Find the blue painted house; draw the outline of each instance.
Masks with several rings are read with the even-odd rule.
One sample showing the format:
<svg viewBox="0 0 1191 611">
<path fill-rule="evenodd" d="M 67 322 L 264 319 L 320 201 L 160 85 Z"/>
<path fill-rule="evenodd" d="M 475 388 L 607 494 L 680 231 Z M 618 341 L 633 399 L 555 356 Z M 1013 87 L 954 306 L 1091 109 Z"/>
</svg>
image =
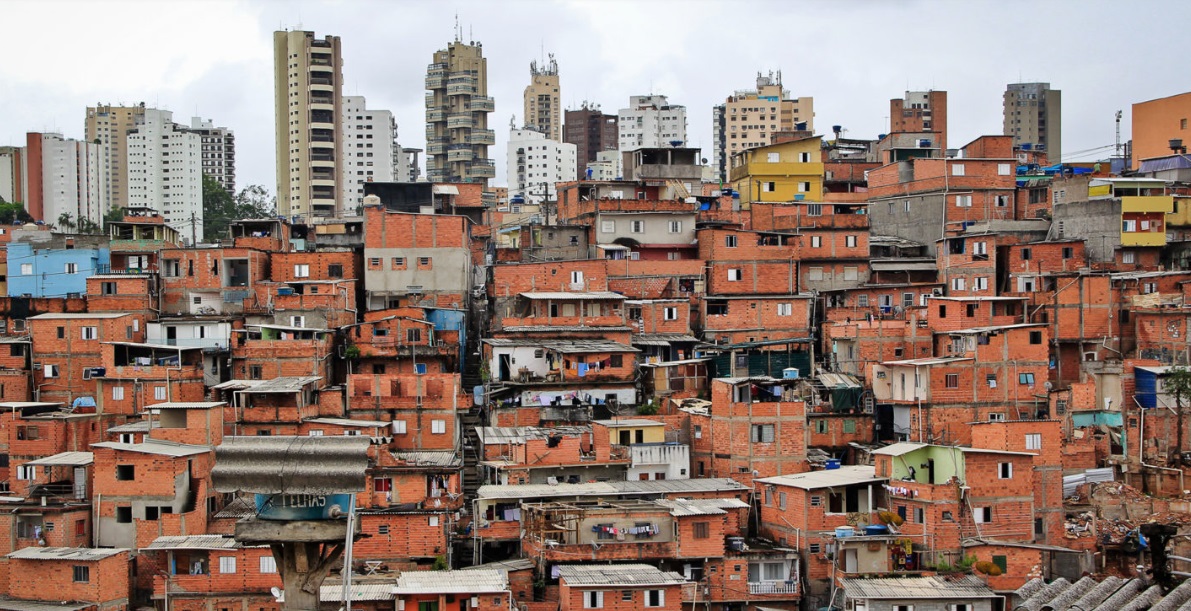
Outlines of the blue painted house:
<svg viewBox="0 0 1191 611">
<path fill-rule="evenodd" d="M 106 246 L 81 245 L 70 248 L 63 248 L 25 242 L 11 242 L 7 248 L 8 274 L 8 297 L 63 297 L 74 294 L 81 295 L 86 294 L 86 281 L 89 276 L 96 274 L 102 265 L 105 269 L 110 263 L 110 252 Z"/>
</svg>

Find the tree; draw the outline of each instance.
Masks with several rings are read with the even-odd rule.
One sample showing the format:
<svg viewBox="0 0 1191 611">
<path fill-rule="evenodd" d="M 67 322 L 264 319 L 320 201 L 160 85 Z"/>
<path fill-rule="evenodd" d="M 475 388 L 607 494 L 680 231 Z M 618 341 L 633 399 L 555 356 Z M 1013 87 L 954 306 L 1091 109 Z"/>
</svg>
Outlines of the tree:
<svg viewBox="0 0 1191 611">
<path fill-rule="evenodd" d="M 1176 452 L 1168 456 L 1168 463 L 1172 466 L 1181 465 L 1181 458 L 1184 448 L 1185 413 L 1184 398 L 1191 398 L 1191 372 L 1180 365 L 1169 370 L 1162 380 L 1164 393 L 1168 395 L 1173 394 L 1175 398 L 1175 406 L 1177 417 L 1176 444 Z"/>
<path fill-rule="evenodd" d="M 114 207 L 103 216 L 102 223 L 102 227 L 104 232 L 108 231 L 111 223 L 116 222 L 122 222 L 124 218 L 125 210 L 123 207 Z"/>
<path fill-rule="evenodd" d="M 68 232 L 72 231 L 76 228 L 76 224 L 71 213 L 67 212 L 62 212 L 57 219 L 57 227 L 63 231 Z"/>
<path fill-rule="evenodd" d="M 88 218 L 83 217 L 78 220 L 76 233 L 83 234 L 99 234 L 103 233 L 103 229 L 102 225 Z"/>
<path fill-rule="evenodd" d="M 276 210 L 276 197 L 272 196 L 262 185 L 250 185 L 239 192 L 235 198 L 236 212 L 239 219 L 260 219 L 273 217 Z"/>
<path fill-rule="evenodd" d="M 34 220 L 27 212 L 24 207 L 20 202 L 11 202 L 13 203 L 3 202 L 0 197 L 0 224 L 11 225 L 18 221 L 22 223 L 34 222 Z"/>
<path fill-rule="evenodd" d="M 204 226 L 203 241 L 210 242 L 218 240 L 227 235 L 227 231 L 231 221 L 235 219 L 235 203 L 232 197 L 228 192 L 216 179 L 204 174 L 202 178 L 203 216 Z"/>
</svg>

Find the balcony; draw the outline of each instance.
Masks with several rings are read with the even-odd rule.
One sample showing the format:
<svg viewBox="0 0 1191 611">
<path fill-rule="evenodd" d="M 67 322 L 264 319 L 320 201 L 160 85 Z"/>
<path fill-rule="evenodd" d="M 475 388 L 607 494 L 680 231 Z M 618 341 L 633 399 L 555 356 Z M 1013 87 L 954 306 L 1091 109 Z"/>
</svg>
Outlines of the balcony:
<svg viewBox="0 0 1191 611">
<path fill-rule="evenodd" d="M 440 127 L 431 123 L 426 125 L 425 130 L 425 134 L 427 142 L 434 140 L 437 134 L 437 128 Z"/>
<path fill-rule="evenodd" d="M 425 80 L 425 89 L 443 89 L 446 85 L 446 79 L 444 74 L 428 74 Z"/>
<path fill-rule="evenodd" d="M 469 110 L 473 112 L 494 112 L 494 99 L 491 97 L 473 97 L 470 101 L 469 106 Z"/>
<path fill-rule="evenodd" d="M 473 95 L 476 89 L 474 84 L 448 84 L 446 91 L 448 96 Z"/>
<path fill-rule="evenodd" d="M 447 145 L 442 143 L 435 143 L 427 145 L 426 151 L 428 155 L 444 155 L 447 151 Z"/>
<path fill-rule="evenodd" d="M 333 123 L 320 121 L 316 122 L 312 120 L 309 126 L 312 130 L 318 129 L 319 130 L 324 130 L 333 131 L 335 128 Z"/>
<path fill-rule="evenodd" d="M 468 136 L 467 140 L 470 145 L 495 145 L 495 136 L 493 130 L 483 129 L 474 129 Z"/>
<path fill-rule="evenodd" d="M 448 117 L 447 122 L 448 129 L 466 128 L 471 129 L 474 125 L 474 118 L 469 114 L 453 114 Z"/>
<path fill-rule="evenodd" d="M 453 145 L 448 152 L 448 162 L 460 162 L 471 161 L 475 156 L 474 152 L 468 145 Z"/>
<path fill-rule="evenodd" d="M 313 139 L 309 144 L 312 150 L 325 150 L 323 149 L 335 150 L 337 147 L 336 143 L 329 139 Z"/>
<path fill-rule="evenodd" d="M 435 108 L 441 105 L 436 101 L 435 93 L 427 93 L 425 96 L 425 104 L 428 109 Z"/>
<path fill-rule="evenodd" d="M 477 159 L 473 163 L 467 170 L 467 176 L 474 178 L 495 178 L 495 168 L 491 160 Z"/>
<path fill-rule="evenodd" d="M 760 582 L 748 582 L 749 594 L 754 595 L 767 595 L 771 594 L 788 595 L 798 594 L 797 582 L 793 581 L 764 581 Z"/>
<path fill-rule="evenodd" d="M 316 98 L 312 97 L 309 106 L 311 110 L 325 111 L 332 112 L 336 109 L 333 103 L 322 98 Z"/>
<path fill-rule="evenodd" d="M 447 114 L 445 110 L 439 109 L 432 109 L 427 111 L 426 118 L 427 122 L 441 122 L 447 120 Z"/>
</svg>

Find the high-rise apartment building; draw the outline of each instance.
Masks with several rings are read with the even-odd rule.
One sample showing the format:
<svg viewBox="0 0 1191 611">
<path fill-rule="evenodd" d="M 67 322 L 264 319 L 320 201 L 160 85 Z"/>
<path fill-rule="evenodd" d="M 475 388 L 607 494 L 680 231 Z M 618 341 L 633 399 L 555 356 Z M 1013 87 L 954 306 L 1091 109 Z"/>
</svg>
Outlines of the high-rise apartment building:
<svg viewBox="0 0 1191 611">
<path fill-rule="evenodd" d="M 1050 162 L 1055 163 L 1061 161 L 1061 90 L 1050 89 L 1050 83 L 1019 83 L 1008 85 L 1003 98 L 1004 120 L 1004 134 L 1014 137 L 1014 146 L 1029 144 L 1037 150 L 1045 151 Z"/>
<path fill-rule="evenodd" d="M 596 161 L 599 153 L 605 151 L 617 151 L 619 147 L 617 116 L 602 113 L 599 105 L 584 101 L 579 109 L 565 111 L 564 142 L 576 145 L 576 176 L 583 177 L 588 164 Z"/>
<path fill-rule="evenodd" d="M 805 123 L 800 130 L 813 132 L 814 107 L 812 97 L 791 98 L 789 91 L 783 88 L 780 71 L 764 75 L 757 73 L 756 90 L 739 90 L 727 98 L 723 104 L 713 107 L 713 158 L 712 165 L 721 182 L 728 182 L 729 164 L 732 155 L 754 148 L 771 144 L 772 134 L 799 129 L 799 124 Z"/>
<path fill-rule="evenodd" d="M 393 113 L 387 110 L 368 109 L 364 96 L 343 96 L 341 119 L 342 151 L 342 173 L 341 182 L 345 191 L 345 212 L 351 213 L 362 204 L 364 196 L 364 183 L 403 181 L 396 169 L 402 155 L 401 148 L 396 142 L 397 128 Z"/>
<path fill-rule="evenodd" d="M 531 84 L 524 90 L 524 128 L 544 133 L 547 139 L 562 143 L 560 97 L 558 64 L 551 53 L 548 60 L 539 66 L 537 60 L 530 63 Z"/>
<path fill-rule="evenodd" d="M 146 108 L 143 102 L 138 105 L 126 106 L 99 105 L 87 108 L 85 131 L 85 141 L 99 144 L 101 148 L 102 165 L 106 178 L 107 200 L 112 207 L 123 207 L 127 205 L 128 190 L 126 180 L 127 172 L 126 161 L 127 157 L 126 142 L 126 135 L 137 126 L 137 122 L 144 116 Z"/>
<path fill-rule="evenodd" d="M 539 204 L 546 200 L 556 200 L 556 183 L 576 180 L 576 145 L 567 143 L 562 143 L 546 138 L 544 133 L 528 129 L 512 129 L 509 134 L 507 164 L 508 191 L 511 196 L 522 195 L 527 202 Z"/>
<path fill-rule="evenodd" d="M 277 171 L 277 212 L 282 215 L 327 217 L 338 216 L 342 210 L 344 188 L 341 182 L 342 162 L 340 124 L 342 79 L 341 38 L 329 35 L 320 40 L 310 31 L 279 31 L 274 33 L 276 167 Z"/>
<path fill-rule="evenodd" d="M 23 201 L 23 169 L 24 147 L 5 146 L 0 148 L 0 198 L 9 203 Z"/>
<path fill-rule="evenodd" d="M 488 114 L 494 111 L 494 101 L 487 93 L 487 67 L 480 43 L 466 44 L 457 39 L 433 55 L 433 62 L 428 67 L 426 81 L 426 99 L 427 179 L 432 182 L 478 182 L 487 187 L 489 179 L 495 178 L 495 166 L 487 151 L 495 142 L 495 132 L 488 128 Z"/>
<path fill-rule="evenodd" d="M 14 168 L 19 174 L 15 181 L 21 187 L 20 195 L 14 193 L 15 199 L 24 203 L 26 211 L 35 219 L 58 225 L 64 232 L 76 228 L 84 218 L 98 226 L 109 207 L 108 200 L 107 175 L 104 169 L 102 145 L 65 138 L 61 134 L 31 132 L 26 135 L 26 146 L 20 154 L 20 167 Z"/>
<path fill-rule="evenodd" d="M 934 132 L 938 134 L 934 148 L 946 151 L 947 141 L 947 91 L 932 91 L 906 92 L 904 99 L 890 99 L 890 133 L 923 132 Z"/>
<path fill-rule="evenodd" d="M 678 105 L 671 105 L 665 95 L 650 95 L 646 96 L 630 96 L 629 107 L 618 110 L 618 149 L 623 152 L 644 148 L 657 148 L 686 145 L 687 136 L 686 107 Z"/>
<path fill-rule="evenodd" d="M 182 238 L 197 244 L 202 235 L 202 135 L 174 122 L 172 112 L 148 108 L 134 130 L 127 135 L 127 182 L 129 186 L 129 212 L 154 212 L 181 233 Z"/>
<path fill-rule="evenodd" d="M 172 112 L 147 108 L 136 128 L 127 135 L 127 159 L 128 209 L 132 212 L 152 212 L 162 216 L 165 222 L 179 231 L 183 239 L 196 243 L 203 236 L 202 165 L 202 136 L 186 127 L 172 122 Z"/>
<path fill-rule="evenodd" d="M 200 136 L 201 140 L 202 162 L 202 173 L 218 181 L 231 195 L 235 196 L 235 141 L 234 134 L 230 129 L 214 126 L 212 121 L 204 120 L 200 117 L 192 117 L 190 131 Z"/>
</svg>

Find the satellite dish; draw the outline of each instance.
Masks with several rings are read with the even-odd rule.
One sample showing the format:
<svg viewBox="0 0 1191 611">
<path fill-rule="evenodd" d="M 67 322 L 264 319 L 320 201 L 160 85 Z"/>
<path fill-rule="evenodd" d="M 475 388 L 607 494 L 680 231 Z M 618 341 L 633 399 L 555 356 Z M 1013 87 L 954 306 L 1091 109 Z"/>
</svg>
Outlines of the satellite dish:
<svg viewBox="0 0 1191 611">
<path fill-rule="evenodd" d="M 270 591 L 271 593 L 274 597 L 279 599 L 282 595 L 283 594 L 282 590 L 277 587 L 273 586 Z"/>
</svg>

